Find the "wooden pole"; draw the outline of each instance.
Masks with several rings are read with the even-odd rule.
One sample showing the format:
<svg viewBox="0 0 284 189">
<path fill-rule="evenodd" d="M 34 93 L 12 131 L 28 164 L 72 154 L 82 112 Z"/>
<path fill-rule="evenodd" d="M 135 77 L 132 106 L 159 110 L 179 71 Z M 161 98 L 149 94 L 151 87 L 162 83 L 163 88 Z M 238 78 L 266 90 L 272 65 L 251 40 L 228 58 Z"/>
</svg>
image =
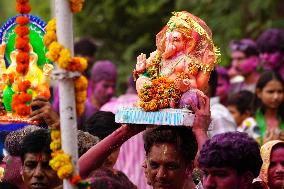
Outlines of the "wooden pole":
<svg viewBox="0 0 284 189">
<path fill-rule="evenodd" d="M 59 81 L 59 92 L 60 120 L 61 132 L 62 148 L 64 152 L 72 156 L 72 161 L 75 168 L 75 174 L 79 173 L 77 165 L 78 157 L 77 131 L 76 107 L 75 106 L 75 96 L 73 78 L 65 78 L 60 80 Z M 57 31 L 58 42 L 70 50 L 73 56 L 73 27 L 72 14 L 70 10 L 69 1 L 67 0 L 55 0 L 56 31 Z M 71 189 L 75 188 L 68 180 L 64 180 L 63 185 L 64 189 Z"/>
</svg>

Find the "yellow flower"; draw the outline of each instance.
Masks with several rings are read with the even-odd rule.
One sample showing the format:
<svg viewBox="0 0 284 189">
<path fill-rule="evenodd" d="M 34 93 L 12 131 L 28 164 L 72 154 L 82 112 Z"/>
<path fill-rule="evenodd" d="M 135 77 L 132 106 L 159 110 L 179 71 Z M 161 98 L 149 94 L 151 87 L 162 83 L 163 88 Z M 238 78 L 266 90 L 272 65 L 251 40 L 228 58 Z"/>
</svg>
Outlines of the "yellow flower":
<svg viewBox="0 0 284 189">
<path fill-rule="evenodd" d="M 63 154 L 64 153 L 62 149 L 55 151 L 51 153 L 51 157 L 53 158 L 58 155 L 61 154 Z"/>
<path fill-rule="evenodd" d="M 51 139 L 54 140 L 60 139 L 61 134 L 60 136 L 60 130 L 54 129 L 52 129 L 51 132 Z"/>
<path fill-rule="evenodd" d="M 76 103 L 76 112 L 78 116 L 79 114 L 79 116 L 83 114 L 84 110 L 84 106 L 85 108 L 84 103 Z"/>
<path fill-rule="evenodd" d="M 81 75 L 80 77 L 74 80 L 75 87 L 76 91 L 82 91 L 87 89 L 88 85 L 88 81 L 86 77 Z"/>
<path fill-rule="evenodd" d="M 56 19 L 54 18 L 50 20 L 47 25 L 45 29 L 46 29 L 46 32 L 52 31 L 56 31 Z"/>
<path fill-rule="evenodd" d="M 71 157 L 69 155 L 62 153 L 63 154 L 59 154 L 54 157 L 54 158 L 50 160 L 49 164 L 52 168 L 53 169 L 57 171 L 58 170 L 63 166 L 66 165 L 66 164 L 71 162 Z"/>
<path fill-rule="evenodd" d="M 80 66 L 80 70 L 77 71 L 81 72 L 85 71 L 88 65 L 87 59 L 80 57 L 76 57 L 79 58 L 81 67 Z"/>
<path fill-rule="evenodd" d="M 47 48 L 48 48 L 51 43 L 55 41 L 57 41 L 57 37 L 55 32 L 53 31 L 48 31 L 50 32 L 46 32 L 45 36 L 44 34 L 44 40 L 43 38 L 44 44 Z"/>
<path fill-rule="evenodd" d="M 57 62 L 58 59 L 61 51 L 63 49 L 62 45 L 55 41 L 51 43 L 48 50 L 49 50 L 46 56 L 52 61 L 55 62 Z"/>
<path fill-rule="evenodd" d="M 65 166 L 60 167 L 57 173 L 57 174 L 60 179 L 64 179 L 70 176 L 71 176 L 71 175 L 73 172 L 73 167 L 71 163 L 68 163 L 64 165 Z"/>
<path fill-rule="evenodd" d="M 61 143 L 60 139 L 55 139 L 57 140 L 53 140 L 50 144 L 50 149 L 53 151 L 60 150 L 61 148 Z"/>
<path fill-rule="evenodd" d="M 78 91 L 80 92 L 76 92 L 76 103 L 85 103 L 86 98 L 87 94 L 87 91 Z"/>
<path fill-rule="evenodd" d="M 62 49 L 60 53 L 60 58 L 59 56 L 57 63 L 58 61 L 58 66 L 63 69 L 66 69 L 68 67 L 70 59 L 71 59 L 71 55 L 70 51 L 66 48 Z"/>
</svg>

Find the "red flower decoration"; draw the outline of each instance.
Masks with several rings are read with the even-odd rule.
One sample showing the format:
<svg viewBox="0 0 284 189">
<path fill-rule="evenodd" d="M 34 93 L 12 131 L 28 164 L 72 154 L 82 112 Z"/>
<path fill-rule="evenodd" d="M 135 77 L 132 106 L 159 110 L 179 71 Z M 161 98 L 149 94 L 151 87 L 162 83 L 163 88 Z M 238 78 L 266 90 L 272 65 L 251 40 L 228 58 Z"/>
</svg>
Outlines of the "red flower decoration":
<svg viewBox="0 0 284 189">
<path fill-rule="evenodd" d="M 31 112 L 31 107 L 27 105 L 23 104 L 18 104 L 15 108 L 16 113 L 21 116 L 28 116 Z"/>
<path fill-rule="evenodd" d="M 83 179 L 79 176 L 81 175 L 75 175 L 74 177 L 73 175 L 70 181 L 72 185 L 77 185 L 78 183 L 79 182 Z"/>
<path fill-rule="evenodd" d="M 19 2 L 16 6 L 16 11 L 20 13 L 21 14 L 28 14 L 31 10 L 31 6 L 28 4 L 19 4 Z"/>
<path fill-rule="evenodd" d="M 29 49 L 29 37 L 27 36 L 20 37 L 18 36 L 16 37 L 15 48 L 16 48 L 20 50 L 22 50 L 26 52 L 25 48 L 26 49 L 30 50 Z"/>
<path fill-rule="evenodd" d="M 18 87 L 20 91 L 25 92 L 27 92 L 25 91 L 31 87 L 31 82 L 27 80 L 26 80 L 24 81 L 20 83 L 19 83 Z"/>
<path fill-rule="evenodd" d="M 16 26 L 15 30 L 18 35 L 18 36 L 23 37 L 29 34 L 29 32 L 30 32 L 28 27 L 24 25 L 20 26 L 22 25 L 17 25 L 19 26 Z"/>
<path fill-rule="evenodd" d="M 17 64 L 16 70 L 18 73 L 22 73 L 24 76 L 28 71 L 28 66 L 26 66 L 22 64 Z"/>
<path fill-rule="evenodd" d="M 27 25 L 28 24 L 30 20 L 29 21 L 29 17 L 25 16 L 18 16 L 16 19 L 16 23 L 20 25 Z"/>
<path fill-rule="evenodd" d="M 16 62 L 19 63 L 24 64 L 29 63 L 29 54 L 26 52 L 19 52 L 16 58 Z"/>
</svg>

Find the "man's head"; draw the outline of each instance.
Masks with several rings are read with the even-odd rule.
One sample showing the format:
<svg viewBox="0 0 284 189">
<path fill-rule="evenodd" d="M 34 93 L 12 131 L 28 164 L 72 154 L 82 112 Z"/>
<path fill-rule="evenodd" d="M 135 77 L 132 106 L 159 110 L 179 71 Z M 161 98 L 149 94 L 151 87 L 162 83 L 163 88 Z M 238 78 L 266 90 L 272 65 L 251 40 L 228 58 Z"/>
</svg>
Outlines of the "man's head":
<svg viewBox="0 0 284 189">
<path fill-rule="evenodd" d="M 218 74 L 218 85 L 216 91 L 216 95 L 220 97 L 221 102 L 225 102 L 227 100 L 228 92 L 230 89 L 230 83 L 228 74 L 228 70 L 226 68 L 218 66 L 216 69 L 216 70 Z"/>
<path fill-rule="evenodd" d="M 253 93 L 249 91 L 243 90 L 232 96 L 228 99 L 227 106 L 228 109 L 234 118 L 237 125 L 238 126 L 240 126 L 244 120 L 250 116 L 251 116 L 251 108 L 254 96 L 254 94 Z"/>
<path fill-rule="evenodd" d="M 117 170 L 105 168 L 101 168 L 96 170 L 91 173 L 88 180 L 91 184 L 91 189 L 135 189 L 137 188 L 127 177 L 123 172 Z"/>
<path fill-rule="evenodd" d="M 84 37 L 75 42 L 74 47 L 75 55 L 77 56 L 81 56 L 87 59 L 88 63 L 88 66 L 85 72 L 88 78 L 91 76 L 90 70 L 93 65 L 95 61 L 95 54 L 97 50 L 97 48 L 93 39 L 89 37 Z"/>
<path fill-rule="evenodd" d="M 262 163 L 259 147 L 257 143 L 254 139 L 249 137 L 246 133 L 234 132 L 229 132 L 221 134 L 215 136 L 204 144 L 199 157 L 199 167 L 203 170 L 204 174 L 203 179 L 203 185 L 205 189 L 240 189 L 251 188 L 253 179 L 257 177 L 259 174 Z"/>
<path fill-rule="evenodd" d="M 92 68 L 91 75 L 90 84 L 91 88 L 90 86 L 88 93 L 93 96 L 99 105 L 101 106 L 107 102 L 113 97 L 115 93 L 116 83 L 117 73 L 117 69 L 115 65 L 111 62 L 107 60 L 102 60 L 104 61 L 97 61 Z"/>
<path fill-rule="evenodd" d="M 80 157 L 85 153 L 92 147 L 97 144 L 100 140 L 98 137 L 91 134 L 87 132 L 84 132 L 80 130 L 78 130 L 78 156 Z"/>
<path fill-rule="evenodd" d="M 257 43 L 260 53 L 260 57 L 264 64 L 263 65 L 264 69 L 267 70 L 276 69 L 283 65 L 284 59 L 284 30 L 280 29 L 272 28 L 273 29 L 269 29 L 265 30 L 259 37 L 258 36 Z"/>
<path fill-rule="evenodd" d="M 20 172 L 21 170 L 22 165 L 20 156 L 21 152 L 22 145 L 23 139 L 24 137 L 34 131 L 39 129 L 39 127 L 32 125 L 22 128 L 22 129 L 10 132 L 5 139 L 5 143 L 4 145 L 6 150 L 8 154 L 5 157 L 3 161 L 5 162 L 5 169 L 3 181 L 12 182 L 18 186 L 20 188 L 22 187 L 23 183 Z"/>
<path fill-rule="evenodd" d="M 115 115 L 111 112 L 99 111 L 95 113 L 86 121 L 85 127 L 88 132 L 94 136 L 98 137 L 101 141 L 102 140 L 113 132 L 120 127 L 120 124 L 116 123 L 115 120 Z M 103 165 L 105 167 L 113 167 L 117 159 L 119 151 L 119 148 L 113 152 L 105 161 Z"/>
<path fill-rule="evenodd" d="M 59 179 L 56 173 L 49 165 L 49 161 L 51 158 L 51 153 L 50 146 L 51 140 L 49 131 L 44 129 L 40 129 L 31 133 L 24 137 L 22 145 L 21 153 L 22 167 L 22 176 L 25 186 L 29 189 L 48 189 L 53 188 L 61 184 L 62 181 Z"/>
<path fill-rule="evenodd" d="M 242 75 L 240 66 L 245 62 L 243 61 L 247 59 L 250 57 L 257 57 L 258 55 L 258 51 L 256 43 L 253 40 L 249 39 L 244 39 L 240 40 L 235 40 L 231 41 L 229 47 L 230 47 L 232 63 L 231 61 L 231 67 L 229 71 L 229 76 L 232 77 L 233 77 L 240 74 Z"/>
<path fill-rule="evenodd" d="M 184 184 L 186 179 L 192 170 L 192 163 L 194 159 L 197 152 L 197 144 L 195 136 L 193 134 L 191 129 L 186 127 L 179 127 L 161 126 L 161 127 L 147 131 L 144 135 L 144 146 L 146 153 L 146 175 L 148 182 L 152 185 L 154 189 L 178 189 L 182 188 Z"/>
</svg>

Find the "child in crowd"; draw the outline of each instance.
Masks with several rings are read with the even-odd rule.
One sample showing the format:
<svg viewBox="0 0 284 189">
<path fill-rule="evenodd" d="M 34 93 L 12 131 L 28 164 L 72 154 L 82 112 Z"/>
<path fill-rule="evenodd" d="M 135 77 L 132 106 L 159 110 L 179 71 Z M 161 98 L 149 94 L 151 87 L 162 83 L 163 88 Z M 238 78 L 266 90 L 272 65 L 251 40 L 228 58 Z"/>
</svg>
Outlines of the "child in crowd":
<svg viewBox="0 0 284 189">
<path fill-rule="evenodd" d="M 252 114 L 251 105 L 254 97 L 253 93 L 249 91 L 243 90 L 232 96 L 228 99 L 228 102 L 227 107 L 230 112 L 233 116 L 237 125 L 237 130 L 241 132 L 246 132 L 246 133 L 257 141 L 260 142 L 260 133 L 259 128 L 255 120 L 252 116 Z"/>
</svg>

